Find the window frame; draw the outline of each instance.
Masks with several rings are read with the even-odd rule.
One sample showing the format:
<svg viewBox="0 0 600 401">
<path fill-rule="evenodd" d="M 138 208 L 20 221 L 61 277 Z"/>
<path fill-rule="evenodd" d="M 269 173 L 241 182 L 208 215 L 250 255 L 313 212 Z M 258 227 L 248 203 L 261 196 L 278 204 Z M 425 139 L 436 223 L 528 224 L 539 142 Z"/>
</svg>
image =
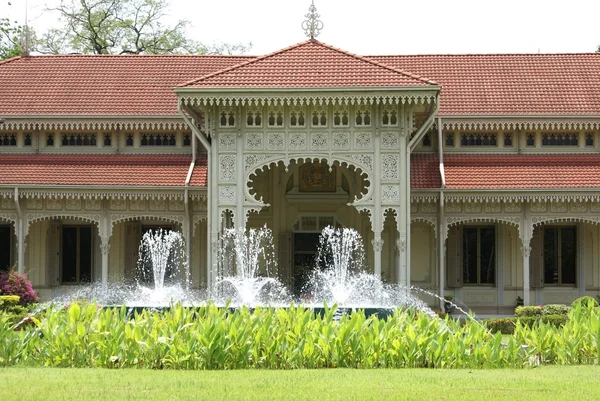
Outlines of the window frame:
<svg viewBox="0 0 600 401">
<path fill-rule="evenodd" d="M 495 287 L 497 283 L 498 251 L 497 243 L 498 239 L 497 232 L 497 225 L 464 225 L 460 231 L 460 255 L 461 281 L 462 285 L 470 287 L 475 286 Z M 494 247 L 492 255 L 494 273 L 493 278 L 493 282 L 489 283 L 482 283 L 481 277 L 482 273 L 481 258 L 482 260 L 481 249 L 482 240 L 481 231 L 483 229 L 493 229 L 493 239 Z M 477 233 L 476 246 L 476 272 L 477 278 L 476 282 L 466 282 L 465 277 L 466 266 L 465 265 L 465 229 L 475 229 Z"/>
<path fill-rule="evenodd" d="M 543 283 L 544 287 L 564 287 L 575 288 L 578 286 L 579 272 L 578 265 L 580 256 L 579 253 L 579 240 L 578 225 L 544 225 L 542 232 L 542 266 L 541 264 Z M 573 262 L 574 270 L 574 278 L 572 283 L 562 283 L 563 261 L 562 231 L 566 229 L 573 230 L 574 238 L 574 258 Z M 557 241 L 555 245 L 556 258 L 554 259 L 554 263 L 557 267 L 557 282 L 548 282 L 546 279 L 546 242 L 547 230 L 551 229 L 558 230 Z"/>
</svg>

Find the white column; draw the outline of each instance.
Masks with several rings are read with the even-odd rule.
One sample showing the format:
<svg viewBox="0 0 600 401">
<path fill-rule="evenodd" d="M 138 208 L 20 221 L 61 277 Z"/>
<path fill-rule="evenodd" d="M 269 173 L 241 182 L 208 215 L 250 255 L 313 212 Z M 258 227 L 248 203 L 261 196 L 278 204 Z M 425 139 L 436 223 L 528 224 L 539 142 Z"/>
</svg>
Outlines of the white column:
<svg viewBox="0 0 600 401">
<path fill-rule="evenodd" d="M 531 305 L 530 292 L 530 257 L 532 248 L 531 247 L 531 242 L 533 230 L 533 226 L 526 211 L 527 204 L 523 203 L 523 215 L 520 229 L 522 258 L 523 258 L 523 304 L 526 306 Z"/>
<path fill-rule="evenodd" d="M 381 278 L 381 255 L 383 247 L 384 241 L 381 237 L 381 231 L 377 232 L 374 232 L 374 239 L 371 241 L 374 253 L 374 273 L 376 277 Z"/>
<path fill-rule="evenodd" d="M 438 239 L 438 255 L 439 277 L 439 287 L 440 309 L 445 312 L 444 309 L 444 302 L 440 301 L 445 297 L 445 271 L 446 251 L 447 225 L 445 220 L 444 205 L 444 196 L 443 192 L 440 192 L 439 209 L 437 233 Z"/>
<path fill-rule="evenodd" d="M 218 171 L 218 136 L 214 128 L 217 124 L 216 121 L 216 109 L 214 106 L 212 110 L 213 116 L 212 120 L 213 127 L 208 127 L 212 133 L 211 155 L 209 157 L 209 186 L 207 206 L 209 215 L 208 224 L 208 228 L 209 234 L 207 239 L 208 243 L 207 267 L 207 291 L 211 292 L 216 282 L 216 273 L 218 260 L 219 231 L 221 224 L 221 216 L 219 216 Z"/>
<path fill-rule="evenodd" d="M 108 201 L 103 199 L 102 204 L 102 216 L 99 227 L 101 244 L 100 242 L 101 258 L 101 278 L 103 287 L 107 288 L 108 282 L 108 267 L 109 263 L 110 241 L 112 230 L 111 224 L 109 220 L 108 211 Z"/>
<path fill-rule="evenodd" d="M 24 221 L 25 217 L 21 208 L 20 201 L 20 197 L 18 188 L 15 188 L 14 193 L 14 200 L 17 213 L 17 219 L 15 223 L 15 231 L 17 239 L 17 268 L 19 273 L 24 274 L 24 261 L 25 239 L 25 226 Z"/>
</svg>

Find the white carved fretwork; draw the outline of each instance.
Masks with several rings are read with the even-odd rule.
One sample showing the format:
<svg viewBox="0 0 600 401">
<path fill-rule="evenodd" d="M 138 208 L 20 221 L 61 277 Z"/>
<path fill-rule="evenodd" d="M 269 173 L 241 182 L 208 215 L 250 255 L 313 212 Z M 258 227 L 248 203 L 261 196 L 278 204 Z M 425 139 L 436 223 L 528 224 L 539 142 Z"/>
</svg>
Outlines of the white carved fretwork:
<svg viewBox="0 0 600 401">
<path fill-rule="evenodd" d="M 307 134 L 305 133 L 291 133 L 289 136 L 289 146 L 290 150 L 307 150 L 307 142 L 306 138 Z"/>
<path fill-rule="evenodd" d="M 246 136 L 246 149 L 249 151 L 258 151 L 263 150 L 263 134 L 261 133 L 248 133 Z"/>
<path fill-rule="evenodd" d="M 224 133 L 219 135 L 219 150 L 222 151 L 235 151 L 236 149 L 236 135 L 232 133 Z"/>
<path fill-rule="evenodd" d="M 168 204 L 168 210 L 173 211 L 183 211 L 184 209 L 184 201 L 182 200 L 170 200 Z"/>
<path fill-rule="evenodd" d="M 263 161 L 273 156 L 274 155 L 262 154 L 247 154 L 244 158 L 244 170 L 246 174 L 251 173 L 253 173 L 252 167 L 258 165 Z"/>
<path fill-rule="evenodd" d="M 372 149 L 372 134 L 370 133 L 356 133 L 355 136 L 354 148 L 357 150 L 368 150 Z"/>
<path fill-rule="evenodd" d="M 531 253 L 532 247 L 528 245 L 527 244 L 526 246 L 524 241 L 521 246 L 521 251 L 524 257 L 530 257 Z M 527 242 L 529 242 L 528 240 Z"/>
<path fill-rule="evenodd" d="M 386 203 L 395 202 L 399 202 L 400 200 L 400 192 L 399 185 L 389 185 L 385 184 L 387 185 L 381 185 L 382 193 L 382 201 Z"/>
<path fill-rule="evenodd" d="M 285 149 L 284 135 L 283 133 L 268 133 L 268 135 L 267 150 L 272 151 L 276 151 Z"/>
<path fill-rule="evenodd" d="M 381 166 L 382 172 L 382 180 L 394 180 L 398 179 L 399 173 L 399 162 L 397 154 L 384 154 L 382 157 L 382 162 Z"/>
<path fill-rule="evenodd" d="M 220 186 L 219 189 L 219 201 L 223 203 L 234 203 L 235 201 L 235 186 Z"/>
<path fill-rule="evenodd" d="M 110 250 L 110 244 L 107 240 L 106 242 L 103 241 L 100 245 L 100 249 L 102 254 L 104 255 L 108 255 Z"/>
<path fill-rule="evenodd" d="M 521 232 L 521 216 L 507 216 L 499 215 L 495 216 L 489 215 L 481 215 L 479 216 L 466 216 L 446 217 L 446 225 L 449 227 L 462 224 L 469 223 L 502 223 L 514 226 Z M 448 230 L 444 230 L 447 238 Z"/>
<path fill-rule="evenodd" d="M 333 150 L 349 150 L 350 148 L 350 133 L 348 132 L 335 132 L 337 133 L 333 133 L 333 147 L 332 145 Z"/>
<path fill-rule="evenodd" d="M 533 226 L 544 224 L 554 223 L 571 222 L 585 222 L 593 224 L 600 224 L 600 216 L 572 216 L 566 215 L 562 216 L 558 216 L 535 216 L 531 218 Z"/>
<path fill-rule="evenodd" d="M 385 132 L 387 133 L 381 133 L 381 148 L 384 149 L 392 149 L 394 150 L 399 148 L 398 135 L 398 133 Z"/>
<path fill-rule="evenodd" d="M 229 154 L 219 155 L 219 179 L 223 181 L 235 181 L 236 174 L 236 170 L 235 165 L 236 159 L 235 155 Z"/>
<path fill-rule="evenodd" d="M 327 150 L 328 148 L 328 135 L 325 133 L 311 133 L 311 149 L 314 150 L 320 151 Z"/>
</svg>

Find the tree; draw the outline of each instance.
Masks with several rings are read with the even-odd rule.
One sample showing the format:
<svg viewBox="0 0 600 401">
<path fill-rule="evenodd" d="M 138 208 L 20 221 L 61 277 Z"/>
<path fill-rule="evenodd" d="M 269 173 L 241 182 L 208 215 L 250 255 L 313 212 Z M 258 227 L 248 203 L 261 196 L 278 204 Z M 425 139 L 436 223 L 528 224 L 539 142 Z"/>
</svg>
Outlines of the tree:
<svg viewBox="0 0 600 401">
<path fill-rule="evenodd" d="M 144 54 L 193 53 L 212 53 L 219 50 L 231 53 L 243 53 L 249 49 L 249 45 L 236 44 L 232 45 L 217 45 L 207 46 L 186 37 L 186 31 L 189 21 L 181 20 L 171 27 L 162 24 L 168 8 L 168 0 L 61 0 L 60 5 L 48 10 L 58 12 L 65 28 L 48 30 L 37 42 L 36 51 L 43 53 L 67 53 L 72 52 L 88 54 Z"/>
<path fill-rule="evenodd" d="M 0 18 L 0 60 L 2 60 L 20 55 L 22 51 L 20 43 L 20 38 L 24 29 L 15 22 L 13 23 L 7 18 Z"/>
</svg>

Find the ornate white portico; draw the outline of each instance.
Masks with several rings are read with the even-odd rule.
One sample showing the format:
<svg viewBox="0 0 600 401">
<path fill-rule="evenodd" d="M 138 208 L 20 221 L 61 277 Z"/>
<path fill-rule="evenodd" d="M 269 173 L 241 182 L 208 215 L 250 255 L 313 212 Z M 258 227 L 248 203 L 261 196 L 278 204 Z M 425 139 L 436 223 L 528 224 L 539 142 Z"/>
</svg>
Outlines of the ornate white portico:
<svg viewBox="0 0 600 401">
<path fill-rule="evenodd" d="M 380 277 L 382 270 L 381 254 L 384 243 L 382 236 L 386 212 L 392 211 L 396 220 L 396 276 L 399 282 L 409 285 L 410 225 L 410 152 L 432 124 L 436 112 L 439 88 L 434 82 L 407 75 L 311 40 L 224 72 L 194 81 L 177 89 L 181 114 L 199 140 L 209 151 L 209 225 L 212 252 L 206 266 L 215 266 L 218 234 L 226 212 L 232 212 L 234 227 L 245 227 L 250 213 L 271 206 L 251 192 L 256 172 L 272 165 L 283 165 L 286 172 L 290 165 L 316 161 L 357 170 L 366 184 L 363 191 L 348 203 L 368 215 L 371 223 L 374 273 Z M 372 86 L 352 85 L 351 81 L 334 86 L 318 77 L 284 80 L 290 70 L 318 71 L 324 69 L 363 69 L 383 75 Z M 288 60 L 295 58 L 297 54 L 310 54 L 305 65 L 290 67 Z M 247 74 L 251 74 L 253 86 L 259 81 L 259 90 L 246 85 Z M 279 72 L 263 68 L 261 64 L 273 65 L 280 64 Z M 271 227 L 277 233 L 285 227 Z M 386 78 L 393 84 L 386 88 Z M 234 85 L 222 83 L 234 80 Z"/>
</svg>

